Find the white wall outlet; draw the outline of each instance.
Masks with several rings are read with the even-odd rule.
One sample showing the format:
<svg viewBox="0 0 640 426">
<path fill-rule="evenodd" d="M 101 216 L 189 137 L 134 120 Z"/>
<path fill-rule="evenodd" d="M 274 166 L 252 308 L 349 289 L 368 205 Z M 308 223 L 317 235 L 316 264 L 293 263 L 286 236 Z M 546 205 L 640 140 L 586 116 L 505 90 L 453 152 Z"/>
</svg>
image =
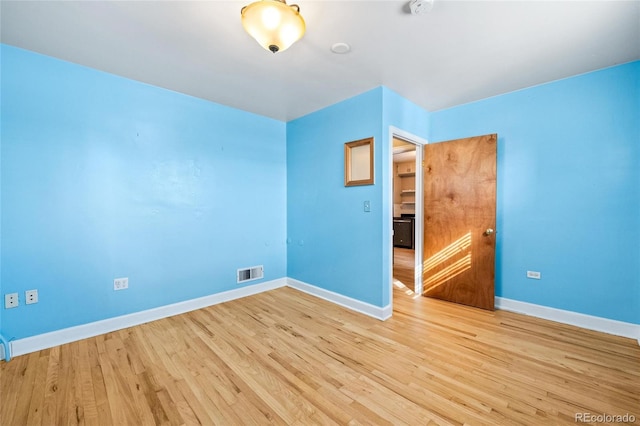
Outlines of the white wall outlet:
<svg viewBox="0 0 640 426">
<path fill-rule="evenodd" d="M 534 279 L 541 279 L 541 273 L 537 271 L 527 271 L 526 274 L 527 278 Z"/>
<path fill-rule="evenodd" d="M 38 289 L 33 289 L 35 290 L 31 290 L 25 291 L 25 304 L 33 304 L 38 303 Z"/>
<path fill-rule="evenodd" d="M 18 307 L 19 303 L 18 297 L 18 293 L 12 293 L 8 294 L 5 294 L 5 308 L 8 309 Z"/>
<path fill-rule="evenodd" d="M 114 290 L 118 291 L 119 290 L 129 289 L 128 288 L 128 278 L 126 277 L 124 278 L 118 278 L 114 279 Z"/>
</svg>

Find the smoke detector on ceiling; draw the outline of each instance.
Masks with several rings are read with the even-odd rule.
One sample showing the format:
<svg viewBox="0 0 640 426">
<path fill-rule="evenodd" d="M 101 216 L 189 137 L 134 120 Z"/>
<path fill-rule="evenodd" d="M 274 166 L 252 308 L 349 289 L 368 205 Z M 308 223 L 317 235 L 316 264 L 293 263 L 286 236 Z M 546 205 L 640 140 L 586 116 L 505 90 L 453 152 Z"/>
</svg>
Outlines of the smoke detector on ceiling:
<svg viewBox="0 0 640 426">
<path fill-rule="evenodd" d="M 434 0 L 411 0 L 409 3 L 409 8 L 412 15 L 420 15 L 425 14 L 431 11 L 433 7 Z"/>
</svg>

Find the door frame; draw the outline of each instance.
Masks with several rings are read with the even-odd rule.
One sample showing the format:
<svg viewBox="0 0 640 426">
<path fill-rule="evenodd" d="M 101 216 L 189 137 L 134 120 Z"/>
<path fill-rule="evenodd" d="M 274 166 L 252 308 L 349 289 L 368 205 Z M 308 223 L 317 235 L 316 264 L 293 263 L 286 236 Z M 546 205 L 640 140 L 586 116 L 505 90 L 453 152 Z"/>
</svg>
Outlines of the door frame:
<svg viewBox="0 0 640 426">
<path fill-rule="evenodd" d="M 390 221 L 389 225 L 391 230 L 390 233 L 391 237 L 388 249 L 390 254 L 389 259 L 389 271 L 388 282 L 389 300 L 391 308 L 391 312 L 393 312 L 393 228 L 393 211 L 394 207 L 393 198 L 393 181 L 394 177 L 393 158 L 393 141 L 394 137 L 409 143 L 416 145 L 416 182 L 415 227 L 414 231 L 415 261 L 414 269 L 415 273 L 414 285 L 415 287 L 415 297 L 420 296 L 422 292 L 422 267 L 424 213 L 423 168 L 423 146 L 429 143 L 428 140 L 393 126 L 389 126 L 389 158 L 388 169 L 390 172 L 388 178 L 387 187 L 389 203 L 388 210 Z"/>
</svg>

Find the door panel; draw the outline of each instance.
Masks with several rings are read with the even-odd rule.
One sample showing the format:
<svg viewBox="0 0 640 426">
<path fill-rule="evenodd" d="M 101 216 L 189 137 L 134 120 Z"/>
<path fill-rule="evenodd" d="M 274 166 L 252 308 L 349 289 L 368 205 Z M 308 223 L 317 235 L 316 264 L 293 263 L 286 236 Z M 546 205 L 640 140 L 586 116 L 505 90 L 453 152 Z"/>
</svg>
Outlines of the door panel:
<svg viewBox="0 0 640 426">
<path fill-rule="evenodd" d="M 425 145 L 424 150 L 424 238 L 423 265 L 423 295 L 462 304 L 493 310 L 494 302 L 496 197 L 496 170 L 497 134 L 481 136 Z"/>
</svg>

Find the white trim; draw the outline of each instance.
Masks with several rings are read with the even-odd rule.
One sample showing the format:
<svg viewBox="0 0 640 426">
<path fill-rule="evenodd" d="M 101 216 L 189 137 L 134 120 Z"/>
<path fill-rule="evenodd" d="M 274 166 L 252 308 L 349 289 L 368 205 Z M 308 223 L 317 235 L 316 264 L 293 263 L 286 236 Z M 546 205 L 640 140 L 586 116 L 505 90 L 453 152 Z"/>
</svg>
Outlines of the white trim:
<svg viewBox="0 0 640 426">
<path fill-rule="evenodd" d="M 393 138 L 396 137 L 410 143 L 416 145 L 416 165 L 415 186 L 416 192 L 414 241 L 415 249 L 415 272 L 414 287 L 419 295 L 422 291 L 422 264 L 424 211 L 423 188 L 423 170 L 422 166 L 423 158 L 423 147 L 430 141 L 393 126 L 389 126 L 389 143 L 390 157 L 389 161 L 390 173 L 390 184 L 389 188 L 390 196 L 390 217 L 393 218 L 393 181 L 394 177 L 393 168 Z M 393 306 L 393 238 L 391 238 L 390 250 L 390 273 L 388 278 L 389 282 L 389 290 L 390 294 L 389 298 L 391 307 Z"/>
<path fill-rule="evenodd" d="M 4 344 L 0 343 L 0 361 L 5 360 L 5 351 Z"/>
<path fill-rule="evenodd" d="M 187 312 L 256 294 L 282 287 L 287 285 L 286 277 L 274 280 L 185 301 L 147 310 L 59 330 L 29 337 L 10 342 L 12 357 L 21 355 L 95 336 Z"/>
<path fill-rule="evenodd" d="M 293 288 L 329 301 L 352 310 L 381 320 L 385 320 L 391 317 L 392 311 L 391 305 L 382 308 L 354 299 L 296 280 L 288 278 L 282 278 L 244 287 L 160 307 L 125 315 L 67 328 L 16 340 L 9 343 L 11 356 L 14 357 L 111 332 L 214 305 L 286 286 Z M 4 359 L 4 349 L 0 344 L 0 359 Z"/>
<path fill-rule="evenodd" d="M 199 298 L 86 324 L 29 337 L 9 342 L 11 357 L 22 355 L 141 324 L 199 309 L 221 303 L 257 294 L 285 286 L 295 289 L 380 320 L 386 320 L 392 316 L 392 303 L 382 308 L 291 278 L 281 278 L 270 281 L 223 292 Z M 637 339 L 640 345 L 640 325 L 602 318 L 499 297 L 495 298 L 495 308 L 537 317 L 584 328 L 630 338 Z M 4 347 L 0 344 L 0 360 L 4 358 Z"/>
<path fill-rule="evenodd" d="M 321 288 L 292 278 L 287 278 L 287 285 L 292 288 L 309 294 L 339 305 L 351 310 L 361 313 L 380 320 L 385 320 L 391 317 L 392 312 L 392 308 L 391 304 L 384 307 L 380 307 L 327 290 Z"/>
<path fill-rule="evenodd" d="M 557 322 L 576 326 L 587 329 L 635 339 L 640 343 L 640 325 L 583 314 L 514 300 L 500 297 L 495 297 L 495 305 L 497 309 L 528 315 Z"/>
</svg>

